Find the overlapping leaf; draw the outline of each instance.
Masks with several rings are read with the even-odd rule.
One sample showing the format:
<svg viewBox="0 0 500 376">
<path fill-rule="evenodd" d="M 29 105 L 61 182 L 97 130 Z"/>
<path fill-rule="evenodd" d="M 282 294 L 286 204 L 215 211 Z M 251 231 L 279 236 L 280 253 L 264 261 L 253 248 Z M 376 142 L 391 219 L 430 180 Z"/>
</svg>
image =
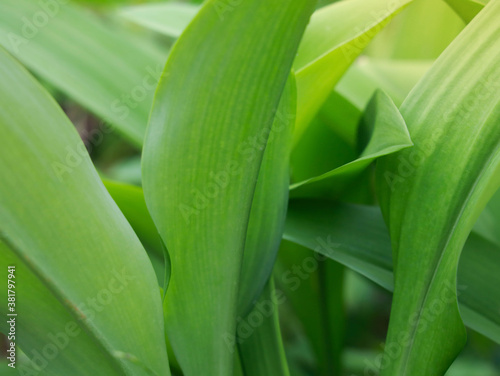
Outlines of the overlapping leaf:
<svg viewBox="0 0 500 376">
<path fill-rule="evenodd" d="M 251 206 L 262 159 L 284 86 L 303 31 L 314 8 L 314 0 L 305 0 L 284 4 L 279 0 L 254 0 L 241 3 L 230 12 L 221 13 L 217 1 L 208 1 L 182 35 L 172 51 L 156 94 L 143 155 L 143 173 L 146 202 L 169 251 L 171 262 L 171 276 L 165 300 L 167 331 L 178 359 L 186 375 L 228 375 L 232 371 L 233 347 L 224 340 L 235 333 L 238 285 Z"/>
<path fill-rule="evenodd" d="M 103 186 L 77 133 L 62 111 L 35 80 L 4 50 L 0 48 L 0 101 L 2 108 L 0 115 L 0 158 L 2 162 L 0 192 L 0 213 L 1 265 L 4 272 L 8 265 L 14 264 L 18 273 L 18 344 L 37 366 L 34 371 L 55 375 L 86 375 L 90 372 L 111 375 L 168 375 L 169 371 L 163 331 L 161 299 L 152 267 L 137 237 Z M 2 333 L 7 330 L 5 320 L 1 325 Z M 2 315 L 6 314 L 7 305 L 2 305 Z M 6 291 L 2 289 L 2 296 L 6 302 Z"/>
<path fill-rule="evenodd" d="M 96 16 L 84 9 L 64 1 L 54 1 L 45 6 L 40 2 L 28 0 L 5 0 L 0 3 L 0 43 L 30 69 L 54 86 L 113 126 L 137 146 L 142 145 L 154 91 L 167 55 L 166 49 L 161 49 L 150 41 L 112 25 L 106 25 Z"/>
<path fill-rule="evenodd" d="M 347 183 L 369 166 L 375 159 L 388 154 L 394 153 L 402 149 L 413 146 L 404 121 L 397 108 L 389 97 L 382 92 L 377 92 L 368 106 L 364 117 L 365 127 L 367 131 L 372 133 L 370 138 L 364 150 L 358 159 L 321 175 L 295 184 L 291 186 L 291 197 L 312 197 L 329 196 L 339 194 L 342 189 L 345 189 Z"/>
<path fill-rule="evenodd" d="M 388 23 L 390 19 L 412 1 L 410 0 L 399 0 L 395 2 L 387 0 L 355 0 L 331 4 L 317 10 L 312 17 L 301 44 L 294 65 L 297 77 L 298 97 L 298 115 L 295 140 L 298 141 L 307 126 L 328 96 L 337 82 L 374 36 Z M 163 20 L 175 17 L 180 21 L 180 25 L 187 23 L 189 16 L 197 11 L 195 7 L 176 4 L 160 4 L 134 7 L 125 9 L 124 16 L 144 26 L 175 38 L 178 32 L 177 27 L 173 31 Z M 230 4 L 220 4 L 219 10 L 220 14 L 230 13 L 234 7 Z"/>
<path fill-rule="evenodd" d="M 308 125 L 329 95 L 338 81 L 375 35 L 400 11 L 412 1 L 410 0 L 389 1 L 385 0 L 355 0 L 351 1 L 342 1 L 322 8 L 315 12 L 307 29 L 297 55 L 294 65 L 297 79 L 298 97 L 298 109 L 296 129 L 294 139 L 296 143 Z M 363 12 L 358 11 L 363 8 Z"/>
<path fill-rule="evenodd" d="M 500 131 L 498 124 L 500 117 L 499 61 L 500 57 L 499 23 L 500 3 L 491 1 L 448 48 L 412 92 L 400 108 L 415 145 L 413 149 L 380 159 L 377 167 L 380 198 L 384 215 L 389 225 L 394 252 L 395 278 L 395 289 L 387 342 L 401 350 L 395 355 L 388 352 L 384 355 L 389 360 L 381 375 L 408 375 L 419 373 L 442 376 L 465 343 L 465 332 L 456 301 L 455 291 L 457 267 L 462 247 L 478 215 L 499 185 Z M 439 311 L 430 320 L 429 312 Z"/>
<path fill-rule="evenodd" d="M 318 252 L 343 264 L 363 275 L 388 290 L 393 291 L 392 261 L 390 238 L 379 209 L 375 207 L 355 205 L 337 204 L 323 200 L 309 199 L 291 200 L 287 217 L 284 238 Z M 500 247 L 473 233 L 468 238 L 461 258 L 458 273 L 458 298 L 463 319 L 467 326 L 500 343 L 500 318 L 497 313 L 500 308 L 500 293 L 497 287 L 500 282 L 500 277 L 497 271 L 500 264 Z M 451 286 L 448 293 L 453 293 L 455 287 Z"/>
</svg>

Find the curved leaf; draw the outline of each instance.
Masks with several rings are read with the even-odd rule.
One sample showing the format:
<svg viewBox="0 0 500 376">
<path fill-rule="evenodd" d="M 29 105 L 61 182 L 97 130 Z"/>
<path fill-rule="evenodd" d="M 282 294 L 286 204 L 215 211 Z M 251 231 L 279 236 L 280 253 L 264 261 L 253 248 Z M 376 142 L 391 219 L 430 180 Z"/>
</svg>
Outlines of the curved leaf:
<svg viewBox="0 0 500 376">
<path fill-rule="evenodd" d="M 152 267 L 138 239 L 102 184 L 78 134 L 63 112 L 41 87 L 16 61 L 0 48 L 0 101 L 2 108 L 0 115 L 0 158 L 2 162 L 0 192 L 0 239 L 8 248 L 2 247 L 2 270 L 8 262 L 18 263 L 20 277 L 34 282 L 33 291 L 26 291 L 26 298 L 34 299 L 21 302 L 19 316 L 27 332 L 19 337 L 19 346 L 35 361 L 37 350 L 48 363 L 45 368 L 59 375 L 76 374 L 89 374 L 81 369 L 81 358 L 90 358 L 99 353 L 95 360 L 113 375 L 169 375 L 163 328 L 161 301 Z M 55 345 L 48 332 L 59 338 L 65 334 L 64 327 L 72 317 L 73 329 L 83 334 L 74 336 L 67 347 L 60 345 L 62 356 L 54 356 L 51 352 Z M 39 309 L 50 316 L 41 319 L 35 313 Z"/>
<path fill-rule="evenodd" d="M 386 352 L 385 357 L 390 360 L 381 375 L 407 375 L 422 373 L 431 376 L 444 374 L 465 343 L 466 335 L 455 298 L 444 298 L 450 286 L 456 286 L 456 275 L 461 249 L 477 217 L 499 185 L 500 155 L 500 92 L 498 85 L 500 74 L 500 45 L 499 32 L 500 2 L 491 2 L 465 29 L 440 57 L 427 74 L 413 90 L 400 108 L 416 147 L 381 159 L 377 167 L 379 191 L 382 209 L 389 226 L 393 244 L 395 271 L 395 290 L 387 339 L 388 344 L 401 344 L 401 333 L 407 335 L 397 355 Z M 427 315 L 440 306 L 438 315 L 429 321 Z"/>
<path fill-rule="evenodd" d="M 361 155 L 358 159 L 319 176 L 311 178 L 295 184 L 290 187 L 292 197 L 308 197 L 329 196 L 339 194 L 340 191 L 346 187 L 347 183 L 364 170 L 377 158 L 393 153 L 413 145 L 407 130 L 406 125 L 397 108 L 389 97 L 385 93 L 378 91 L 374 96 L 368 106 L 363 119 L 369 132 L 372 132 L 370 139 Z"/>
<path fill-rule="evenodd" d="M 234 346 L 225 341 L 226 336 L 234 335 L 237 311 L 237 295 L 249 216 L 263 154 L 278 105 L 299 41 L 314 7 L 314 0 L 302 0 L 284 4 L 278 0 L 254 0 L 243 2 L 230 11 L 221 13 L 217 1 L 208 1 L 182 35 L 172 51 L 156 94 L 143 153 L 144 192 L 149 209 L 170 254 L 172 272 L 165 302 L 167 330 L 178 360 L 186 375 L 228 375 L 232 370 Z M 198 35 L 204 35 L 202 44 Z"/>
<path fill-rule="evenodd" d="M 296 74 L 298 93 L 298 108 L 296 128 L 294 139 L 296 143 L 308 125 L 329 95 L 338 81 L 375 35 L 399 12 L 413 0 L 351 0 L 338 2 L 322 8 L 315 12 L 307 29 L 295 60 L 294 67 Z M 363 12 L 358 11 L 363 8 Z"/>
<path fill-rule="evenodd" d="M 379 208 L 369 206 L 338 204 L 323 200 L 302 199 L 290 201 L 286 223 L 284 238 L 320 253 L 356 271 L 388 290 L 393 292 L 391 242 Z M 469 237 L 465 245 L 458 269 L 458 297 L 461 313 L 466 325 L 500 344 L 500 317 L 498 313 L 500 306 L 500 292 L 497 287 L 500 283 L 498 269 L 500 265 L 500 247 L 473 233 Z M 452 287 L 446 292 L 450 294 L 455 290 Z"/>
<path fill-rule="evenodd" d="M 167 53 L 149 41 L 138 37 L 126 30 L 104 24 L 99 18 L 82 8 L 61 0 L 38 2 L 27 0 L 5 0 L 0 3 L 0 43 L 30 69 L 76 101 L 108 122 L 137 146 L 142 145 L 154 91 L 157 85 Z"/>
<path fill-rule="evenodd" d="M 294 67 L 297 76 L 298 96 L 298 115 L 295 142 L 299 139 L 307 126 L 328 96 L 337 82 L 374 36 L 388 23 L 390 19 L 413 0 L 355 0 L 353 1 L 343 1 L 325 6 L 314 13 L 310 23 L 307 28 L 294 63 Z M 191 6 L 176 4 L 157 4 L 129 8 L 130 12 L 126 10 L 126 17 L 135 21 L 146 27 L 166 35 L 174 37 L 179 33 L 179 26 L 187 24 L 189 15 L 194 15 L 196 8 Z M 232 11 L 234 7 L 228 4 L 220 4 L 218 10 L 221 15 Z M 170 23 L 165 21 L 173 17 L 178 18 L 175 29 L 170 28 Z M 356 11 L 361 8 L 365 10 L 362 12 Z"/>
</svg>

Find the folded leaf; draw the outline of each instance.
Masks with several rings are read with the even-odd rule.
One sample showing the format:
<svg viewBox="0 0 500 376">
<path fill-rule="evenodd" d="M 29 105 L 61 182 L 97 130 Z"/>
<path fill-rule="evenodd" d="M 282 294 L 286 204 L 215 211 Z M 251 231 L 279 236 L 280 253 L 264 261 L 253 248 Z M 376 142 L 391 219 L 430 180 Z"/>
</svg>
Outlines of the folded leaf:
<svg viewBox="0 0 500 376">
<path fill-rule="evenodd" d="M 413 146 L 404 121 L 399 111 L 390 98 L 382 92 L 377 92 L 369 104 L 363 119 L 367 129 L 372 132 L 370 139 L 360 157 L 354 161 L 323 174 L 292 185 L 290 195 L 293 197 L 305 197 L 334 196 L 339 194 L 348 185 L 346 184 L 368 167 L 375 159 L 398 151 Z"/>
<path fill-rule="evenodd" d="M 0 192 L 0 215 L 1 266 L 4 271 L 11 262 L 19 269 L 18 283 L 31 288 L 20 288 L 19 322 L 21 331 L 17 343 L 35 364 L 52 375 L 88 375 L 89 369 L 112 375 L 169 375 L 169 370 L 163 330 L 161 300 L 153 270 L 142 246 L 124 217 L 103 186 L 80 138 L 74 127 L 54 101 L 17 61 L 0 48 L 0 101 L 2 108 L 0 115 L 0 158 L 2 162 Z M 81 369 L 82 359 L 88 359 L 87 369 Z M 2 315 L 6 314 L 7 305 L 2 305 Z M 4 333 L 6 329 L 4 321 L 0 327 Z"/>
<path fill-rule="evenodd" d="M 389 226 L 392 241 L 395 270 L 395 289 L 385 355 L 390 360 L 385 368 L 380 370 L 382 375 L 409 375 L 420 373 L 431 376 L 443 375 L 465 343 L 466 335 L 457 305 L 454 288 L 451 297 L 447 295 L 450 286 L 456 286 L 456 273 L 461 250 L 476 219 L 490 198 L 500 185 L 500 129 L 497 124 L 500 117 L 500 91 L 498 85 L 500 77 L 500 43 L 499 2 L 491 2 L 464 30 L 446 50 L 406 99 L 401 108 L 401 112 L 407 124 L 415 147 L 380 159 L 377 167 L 378 187 L 382 210 Z M 395 355 L 389 348 L 402 342 L 401 350 Z M 427 314 L 437 310 L 439 314 L 430 321 Z"/>
<path fill-rule="evenodd" d="M 305 34 L 294 63 L 294 69 L 296 73 L 298 93 L 298 110 L 296 128 L 294 139 L 296 143 L 306 128 L 341 77 L 377 33 L 400 11 L 413 0 L 351 0 L 338 2 L 322 8 L 315 12 Z M 363 8 L 363 12 L 358 11 Z"/>
<path fill-rule="evenodd" d="M 466 23 L 470 22 L 483 8 L 489 0 L 445 0 L 455 11 Z"/>
<path fill-rule="evenodd" d="M 5 0 L 0 3 L 0 43 L 26 66 L 61 91 L 109 123 L 103 131 L 110 132 L 109 125 L 113 126 L 137 146 L 142 145 L 153 96 L 167 53 L 151 42 L 115 26 L 105 24 L 95 15 L 82 8 L 61 0 L 45 1 L 43 7 L 37 2 L 29 0 Z M 100 142 L 97 134 L 93 143 Z"/>
<path fill-rule="evenodd" d="M 264 150 L 297 47 L 314 6 L 314 0 L 302 0 L 284 4 L 278 0 L 253 0 L 244 2 L 228 11 L 221 10 L 219 1 L 207 1 L 180 38 L 171 53 L 156 93 L 143 153 L 143 181 L 146 203 L 170 254 L 172 272 L 166 296 L 165 305 L 168 336 L 185 375 L 225 376 L 232 372 L 234 346 L 225 341 L 226 336 L 234 335 L 236 327 L 238 288 L 249 217 Z"/>
</svg>

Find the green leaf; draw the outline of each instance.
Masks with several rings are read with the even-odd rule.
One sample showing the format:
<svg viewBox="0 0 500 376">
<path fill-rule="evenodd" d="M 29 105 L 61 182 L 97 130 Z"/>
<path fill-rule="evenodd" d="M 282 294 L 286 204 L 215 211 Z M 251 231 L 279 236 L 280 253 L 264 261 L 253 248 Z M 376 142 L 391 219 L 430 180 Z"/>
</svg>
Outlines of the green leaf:
<svg viewBox="0 0 500 376">
<path fill-rule="evenodd" d="M 143 181 L 146 203 L 170 254 L 172 273 L 165 300 L 167 333 L 185 375 L 228 375 L 232 370 L 234 348 L 226 343 L 225 336 L 235 334 L 239 280 L 251 206 L 264 150 L 282 93 L 303 31 L 314 8 L 314 0 L 302 0 L 286 4 L 277 0 L 254 0 L 244 2 L 230 11 L 221 8 L 218 1 L 208 1 L 179 39 L 172 51 L 156 94 L 143 153 Z M 202 44 L 198 36 L 204 35 Z"/>
<path fill-rule="evenodd" d="M 286 298 L 281 290 L 275 288 L 273 279 L 271 278 L 265 287 L 260 298 L 256 303 L 252 311 L 243 319 L 239 323 L 236 339 L 245 376 L 259 376 L 263 375 L 284 376 L 290 376 L 283 347 L 280 330 L 278 313 L 279 305 L 283 303 Z"/>
<path fill-rule="evenodd" d="M 445 0 L 455 11 L 467 24 L 469 22 L 482 10 L 489 0 Z"/>
<path fill-rule="evenodd" d="M 284 241 L 280 250 L 275 278 L 285 293 L 287 298 L 294 310 L 316 356 L 317 371 L 313 374 L 324 376 L 336 375 L 341 366 L 340 355 L 343 333 L 340 329 L 345 323 L 342 312 L 344 307 L 342 298 L 343 282 L 343 266 L 307 249 L 294 243 Z"/>
<path fill-rule="evenodd" d="M 19 288 L 19 337 L 17 343 L 35 363 L 52 375 L 87 375 L 90 370 L 111 375 L 169 375 L 169 369 L 164 337 L 160 295 L 151 265 L 139 241 L 100 181 L 78 133 L 59 107 L 42 88 L 16 61 L 0 48 L 0 101 L 2 105 L 0 116 L 0 152 L 2 161 L 0 193 L 0 231 L 2 276 L 9 263 L 14 263 L 19 271 L 17 282 L 25 286 Z M 3 332 L 7 330 L 5 320 L 0 328 Z M 89 360 L 84 370 L 81 365 L 84 359 Z M 7 306 L 2 304 L 1 313 L 5 315 Z M 6 291 L 2 289 L 2 298 L 6 301 Z M 71 336 L 67 347 L 63 342 Z"/>
<path fill-rule="evenodd" d="M 107 180 L 103 180 L 105 187 L 131 226 L 143 245 L 147 252 L 156 274 L 160 286 L 164 285 L 165 277 L 168 281 L 169 274 L 165 275 L 164 251 L 162 242 L 154 223 L 147 208 L 144 197 L 142 188 L 118 182 Z"/>
<path fill-rule="evenodd" d="M 125 7 L 118 9 L 118 15 L 130 21 L 173 38 L 178 38 L 199 10 L 199 6 L 183 3 L 168 2 L 170 3 L 157 3 Z"/>
<path fill-rule="evenodd" d="M 413 90 L 401 107 L 401 112 L 407 124 L 415 147 L 379 160 L 377 169 L 380 201 L 391 235 L 395 268 L 395 290 L 387 339 L 387 345 L 401 346 L 397 355 L 386 352 L 385 357 L 390 360 L 381 375 L 409 375 L 417 373 L 442 376 L 465 344 L 466 335 L 456 301 L 448 296 L 449 286 L 455 286 L 458 262 L 463 245 L 476 219 L 499 185 L 500 133 L 498 122 L 500 115 L 500 93 L 498 89 L 500 48 L 499 31 L 500 2 L 491 2 L 465 29 L 441 56 L 426 75 Z M 428 314 L 436 310 L 439 305 L 439 313 L 430 320 Z"/>
<path fill-rule="evenodd" d="M 349 143 L 333 129 L 329 122 L 324 121 L 318 116 L 313 120 L 296 147 L 292 150 L 291 161 L 292 182 L 299 182 L 322 174 L 352 161 L 358 156 L 355 146 Z"/>
<path fill-rule="evenodd" d="M 496 245 L 500 246 L 500 235 L 497 229 L 498 225 L 500 222 L 500 191 L 497 191 L 493 197 L 491 198 L 486 207 L 481 214 L 478 219 L 474 226 L 474 232 L 475 232 Z"/>
<path fill-rule="evenodd" d="M 336 84 L 345 72 L 371 40 L 395 15 L 411 2 L 411 0 L 400 0 L 395 2 L 390 0 L 352 0 L 338 2 L 322 8 L 315 12 L 307 29 L 294 63 L 294 69 L 296 73 L 298 92 L 298 109 L 296 129 L 294 137 L 295 143 L 299 140 L 307 126 L 331 92 Z M 358 11 L 363 8 L 363 12 Z"/>
<path fill-rule="evenodd" d="M 337 82 L 369 42 L 383 26 L 412 0 L 401 0 L 396 3 L 390 0 L 355 0 L 335 3 L 324 7 L 315 12 L 307 28 L 294 63 L 294 68 L 296 72 L 299 99 L 298 104 L 298 116 L 295 140 L 298 140 Z M 157 4 L 130 8 L 124 12 L 126 17 L 144 26 L 169 36 L 175 37 L 178 33 L 181 26 L 187 24 L 189 16 L 195 14 L 196 8 L 191 6 L 175 4 Z M 230 4 L 219 3 L 217 10 L 222 16 L 227 12 L 231 12 L 233 8 Z M 171 22 L 165 22 L 173 17 L 177 19 L 172 29 Z M 361 7 L 365 12 L 357 11 Z"/>
<path fill-rule="evenodd" d="M 338 204 L 323 200 L 313 199 L 292 200 L 288 209 L 284 238 L 320 253 L 346 266 L 363 275 L 389 291 L 393 291 L 392 259 L 390 238 L 379 208 L 359 205 Z M 473 233 L 468 238 L 461 257 L 458 272 L 458 298 L 463 319 L 467 326 L 500 344 L 500 317 L 498 313 L 500 306 L 500 292 L 497 287 L 500 283 L 498 268 L 500 264 L 500 247 Z M 453 285 L 447 293 L 451 293 L 455 290 Z"/>
<path fill-rule="evenodd" d="M 271 274 L 282 237 L 288 202 L 289 184 L 290 180 L 289 169 L 292 134 L 296 110 L 296 89 L 294 76 L 292 72 L 281 97 L 264 153 L 254 194 L 249 218 L 240 279 L 240 286 L 238 294 L 238 305 L 240 314 L 246 315 L 259 297 Z M 244 147 L 248 150 L 253 150 L 255 144 L 252 140 Z M 262 139 L 256 138 L 257 142 L 262 142 Z"/>
<path fill-rule="evenodd" d="M 401 150 L 413 146 L 404 121 L 399 111 L 390 98 L 384 92 L 377 92 L 369 104 L 362 120 L 366 123 L 366 128 L 372 133 L 368 143 L 358 159 L 321 175 L 292 185 L 290 195 L 293 197 L 305 197 L 334 196 L 339 194 L 341 190 L 346 188 L 348 182 L 357 176 L 371 164 L 375 159 Z"/>
<path fill-rule="evenodd" d="M 137 146 L 142 144 L 153 96 L 167 53 L 149 41 L 114 25 L 107 25 L 95 15 L 80 7 L 58 0 L 43 2 L 52 6 L 43 7 L 37 2 L 29 0 L 5 0 L 0 3 L 0 43 L 26 66 L 54 86 L 113 126 Z"/>
</svg>

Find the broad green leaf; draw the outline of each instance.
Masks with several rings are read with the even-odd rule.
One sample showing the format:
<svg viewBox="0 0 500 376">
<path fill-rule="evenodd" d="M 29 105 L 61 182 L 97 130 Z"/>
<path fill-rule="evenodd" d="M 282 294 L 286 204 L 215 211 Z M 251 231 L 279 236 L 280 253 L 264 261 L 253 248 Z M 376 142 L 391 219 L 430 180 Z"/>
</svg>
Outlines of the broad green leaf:
<svg viewBox="0 0 500 376">
<path fill-rule="evenodd" d="M 470 22 L 483 8 L 489 0 L 445 0 L 466 23 Z"/>
<path fill-rule="evenodd" d="M 315 12 L 305 34 L 294 63 L 294 69 L 296 73 L 298 93 L 298 111 L 294 143 L 298 141 L 306 128 L 341 77 L 375 35 L 400 11 L 412 1 L 410 0 L 351 0 L 338 2 L 322 8 Z M 363 9 L 362 13 L 358 9 Z"/>
<path fill-rule="evenodd" d="M 183 31 L 199 10 L 199 6 L 183 3 L 167 2 L 169 3 L 157 3 L 125 7 L 118 9 L 118 14 L 129 21 L 171 37 L 176 38 L 180 36 Z"/>
<path fill-rule="evenodd" d="M 5 0 L 0 3 L 0 43 L 27 67 L 73 99 L 109 123 L 105 131 L 110 132 L 109 125 L 113 126 L 137 146 L 142 144 L 154 92 L 158 82 L 167 53 L 150 42 L 114 25 L 107 25 L 95 15 L 66 1 L 57 0 L 42 2 L 27 0 Z"/>
<path fill-rule="evenodd" d="M 239 352 L 245 376 L 259 376 L 263 375 L 284 376 L 289 376 L 289 372 L 283 347 L 280 330 L 278 314 L 279 306 L 283 303 L 286 298 L 281 290 L 275 288 L 273 279 L 271 278 L 262 292 L 261 296 L 249 314 L 239 322 L 235 340 L 238 344 Z"/>
<path fill-rule="evenodd" d="M 382 92 L 377 92 L 368 106 L 363 119 L 366 124 L 367 129 L 372 133 L 368 143 L 358 159 L 321 175 L 292 185 L 290 195 L 293 197 L 313 197 L 338 195 L 342 189 L 344 189 L 350 181 L 368 167 L 375 159 L 398 151 L 413 146 L 404 121 L 399 111 L 390 98 Z"/>
<path fill-rule="evenodd" d="M 307 126 L 328 96 L 337 82 L 362 51 L 372 38 L 388 23 L 391 18 L 413 0 L 352 0 L 338 2 L 321 8 L 315 12 L 307 28 L 294 63 L 294 68 L 297 74 L 298 98 L 298 115 L 295 142 L 297 142 Z M 187 6 L 181 7 L 177 4 L 159 4 L 140 7 L 133 7 L 126 11 L 126 17 L 144 26 L 170 36 L 175 37 L 179 30 L 179 26 L 185 25 L 188 21 L 186 15 L 196 13 L 196 8 Z M 222 18 L 238 7 L 227 3 L 219 3 L 216 10 Z M 174 16 L 178 18 L 174 30 L 164 22 Z M 358 12 L 361 7 L 364 11 Z"/>
<path fill-rule="evenodd" d="M 89 372 L 97 374 L 104 372 L 110 375 L 124 375 L 123 371 L 118 362 L 94 337 L 85 331 L 85 325 L 69 311 L 55 295 L 29 267 L 4 244 L 0 241 L 1 276 L 3 281 L 7 281 L 7 266 L 12 265 L 16 266 L 15 277 L 17 299 L 16 310 L 18 314 L 16 321 L 16 342 L 27 354 L 33 361 L 33 365 L 21 361 L 17 353 L 17 368 L 20 373 L 33 374 L 37 371 L 48 372 L 54 375 L 85 375 Z M 10 327 L 6 320 L 2 320 L 0 327 L 1 332 L 8 334 Z M 7 289 L 2 289 L 0 295 L 3 301 L 7 301 Z M 2 307 L 1 313 L 5 318 L 8 312 L 7 308 Z M 81 370 L 82 361 L 89 366 Z M 96 310 L 90 307 L 85 310 L 90 308 L 95 316 Z"/>
<path fill-rule="evenodd" d="M 379 208 L 357 205 L 337 204 L 323 200 L 300 199 L 291 201 L 288 211 L 285 229 L 284 239 L 296 243 L 320 253 L 360 273 L 389 291 L 393 291 L 392 260 L 390 239 Z M 500 292 L 497 287 L 500 283 L 498 268 L 500 264 L 500 247 L 473 233 L 469 237 L 465 244 L 458 271 L 458 298 L 463 319 L 467 326 L 500 343 Z M 455 291 L 455 286 L 448 285 L 447 296 Z M 429 312 L 428 317 L 437 316 Z"/>
<path fill-rule="evenodd" d="M 230 12 L 221 14 L 218 1 L 208 1 L 180 37 L 171 53 L 157 91 L 152 111 L 143 154 L 143 181 L 146 203 L 170 254 L 172 273 L 165 300 L 167 333 L 185 375 L 227 376 L 232 371 L 233 347 L 224 342 L 224 336 L 235 334 L 239 280 L 251 206 L 264 150 L 299 41 L 315 5 L 313 0 L 302 0 L 284 4 L 277 0 L 253 0 L 241 3 Z M 200 44 L 199 35 L 205 36 Z"/>
<path fill-rule="evenodd" d="M 142 246 L 120 211 L 106 191 L 97 174 L 76 130 L 58 106 L 35 80 L 4 50 L 0 48 L 0 138 L 1 142 L 0 155 L 2 162 L 0 192 L 0 214 L 1 266 L 3 271 L 12 261 L 19 269 L 19 284 L 24 283 L 34 290 L 20 289 L 19 294 L 23 293 L 19 308 L 19 324 L 27 331 L 19 335 L 18 344 L 34 362 L 52 375 L 87 375 L 89 370 L 82 370 L 82 359 L 88 359 L 88 368 L 111 375 L 169 375 L 169 370 L 163 330 L 161 300 L 153 270 Z M 50 334 L 63 341 L 63 336 L 72 337 L 67 347 Z M 40 354 L 48 364 L 42 365 L 36 354 Z M 2 304 L 2 315 L 6 314 L 6 306 Z M 3 321 L 1 328 L 4 333 L 6 328 Z"/>
<path fill-rule="evenodd" d="M 382 375 L 407 375 L 422 373 L 430 376 L 444 374 L 465 343 L 466 335 L 456 300 L 445 296 L 450 286 L 455 286 L 458 262 L 463 245 L 479 214 L 499 186 L 500 104 L 500 92 L 498 84 L 500 77 L 500 40 L 498 36 L 500 32 L 500 3 L 495 1 L 490 3 L 465 29 L 440 57 L 403 103 L 401 111 L 416 147 L 380 159 L 377 168 L 380 202 L 391 233 L 395 271 L 395 290 L 386 344 L 404 343 L 397 355 L 384 353 L 392 361 L 381 371 Z M 440 306 L 439 314 L 430 321 L 426 315 Z M 401 333 L 406 333 L 405 339 L 401 340 Z"/>
</svg>

